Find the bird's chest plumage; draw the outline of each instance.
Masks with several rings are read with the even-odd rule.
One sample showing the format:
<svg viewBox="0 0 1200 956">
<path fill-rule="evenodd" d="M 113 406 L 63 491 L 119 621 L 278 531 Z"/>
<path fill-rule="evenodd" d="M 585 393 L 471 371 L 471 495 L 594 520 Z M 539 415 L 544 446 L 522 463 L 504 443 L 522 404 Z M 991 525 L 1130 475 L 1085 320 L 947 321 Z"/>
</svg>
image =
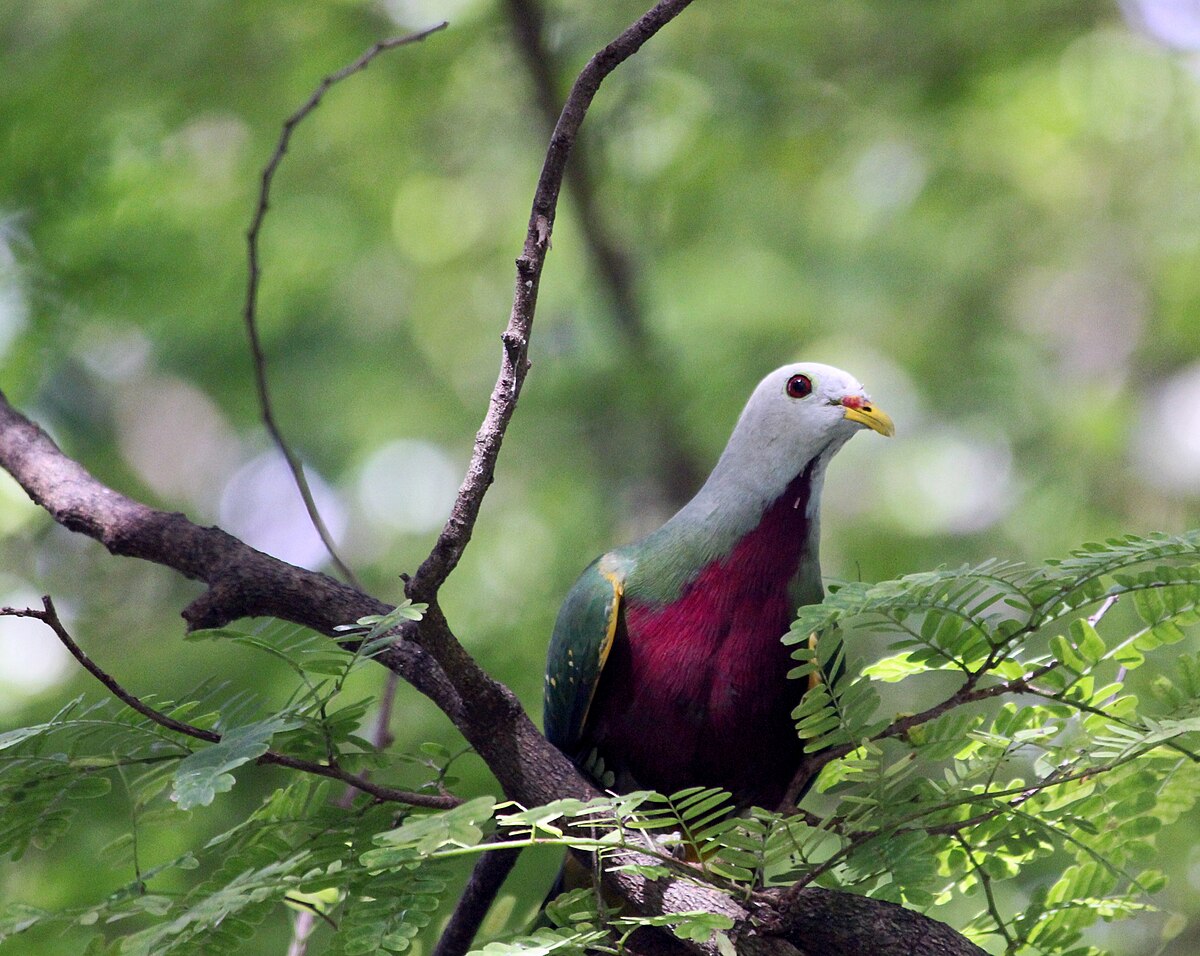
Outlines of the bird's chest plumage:
<svg viewBox="0 0 1200 956">
<path fill-rule="evenodd" d="M 674 601 L 664 604 L 639 601 L 636 580 L 631 581 L 602 689 L 595 702 L 592 738 L 601 756 L 627 779 L 618 783 L 668 791 L 692 785 L 726 786 L 742 801 L 768 806 L 779 799 L 801 753 L 790 715 L 803 686 L 786 678 L 791 658 L 781 641 L 798 605 L 797 576 L 810 533 L 806 496 L 791 487 L 725 557 L 712 560 L 698 571 Z"/>
</svg>

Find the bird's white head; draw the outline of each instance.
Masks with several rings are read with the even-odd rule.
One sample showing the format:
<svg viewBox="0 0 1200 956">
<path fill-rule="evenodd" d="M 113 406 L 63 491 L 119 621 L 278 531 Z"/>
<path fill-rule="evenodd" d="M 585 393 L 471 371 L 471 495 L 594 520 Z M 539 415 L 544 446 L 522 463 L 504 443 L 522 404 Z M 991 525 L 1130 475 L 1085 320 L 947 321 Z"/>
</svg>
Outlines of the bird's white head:
<svg viewBox="0 0 1200 956">
<path fill-rule="evenodd" d="M 743 536 L 759 525 L 766 508 L 779 499 L 797 479 L 803 478 L 807 491 L 797 495 L 793 508 L 805 499 L 807 565 L 812 593 L 820 594 L 819 571 L 816 558 L 817 516 L 826 466 L 840 447 L 858 431 L 866 427 L 889 437 L 895 433 L 891 417 L 875 406 L 858 380 L 840 369 L 817 363 L 796 363 L 774 370 L 759 383 L 748 401 L 717 464 L 696 496 L 647 542 L 655 541 L 672 550 L 689 535 L 701 535 L 712 557 L 726 554 Z"/>
<path fill-rule="evenodd" d="M 727 449 L 737 461 L 740 470 L 750 469 L 790 479 L 815 459 L 827 459 L 858 431 L 866 427 L 886 436 L 894 435 L 894 426 L 890 417 L 873 403 L 860 382 L 847 372 L 820 363 L 796 363 L 784 366 L 768 374 L 755 389 L 742 413 Z"/>
<path fill-rule="evenodd" d="M 765 440 L 777 435 L 776 440 L 799 439 L 807 448 L 816 448 L 840 437 L 844 440 L 864 426 L 887 436 L 894 436 L 894 426 L 889 416 L 874 405 L 860 382 L 848 373 L 832 366 L 816 363 L 795 363 L 776 369 L 761 381 L 749 399 L 738 426 L 749 425 Z"/>
</svg>

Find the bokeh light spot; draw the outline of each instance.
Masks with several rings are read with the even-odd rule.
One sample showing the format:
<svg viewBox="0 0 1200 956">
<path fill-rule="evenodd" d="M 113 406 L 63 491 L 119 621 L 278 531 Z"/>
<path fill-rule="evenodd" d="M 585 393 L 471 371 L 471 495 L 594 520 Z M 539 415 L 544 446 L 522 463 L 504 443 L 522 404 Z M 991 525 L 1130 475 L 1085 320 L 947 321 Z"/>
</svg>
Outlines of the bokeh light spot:
<svg viewBox="0 0 1200 956">
<path fill-rule="evenodd" d="M 228 531 L 258 549 L 293 564 L 307 568 L 317 568 L 328 561 L 328 552 L 312 524 L 288 465 L 277 451 L 272 450 L 255 457 L 236 472 L 225 487 L 220 506 L 221 525 Z M 347 525 L 346 511 L 333 490 L 312 468 L 305 468 L 305 475 L 318 509 L 335 543 L 339 541 Z"/>
<path fill-rule="evenodd" d="M 1179 49 L 1190 50 L 1200 50 L 1200 0 L 1123 0 L 1121 6 L 1127 17 L 1133 24 L 1143 29 L 1157 40 Z"/>
<path fill-rule="evenodd" d="M 1013 504 L 1014 494 L 1011 453 L 1007 442 L 995 437 L 980 437 L 938 431 L 896 445 L 894 454 L 883 459 L 885 489 L 889 512 L 898 525 L 911 533 L 922 535 L 945 534 L 966 534 L 986 529 L 1001 519 Z"/>
<path fill-rule="evenodd" d="M 119 320 L 107 319 L 101 321 L 91 322 L 83 327 L 75 343 L 74 354 L 90 372 L 106 381 L 115 382 L 127 380 L 146 369 L 152 352 L 151 342 L 140 329 Z"/>
<path fill-rule="evenodd" d="M 488 225 L 487 204 L 481 201 L 465 182 L 425 175 L 414 175 L 403 182 L 397 192 L 393 209 L 393 235 L 401 251 L 413 261 L 428 266 L 444 263 L 466 252 L 478 240 Z"/>
<path fill-rule="evenodd" d="M 426 533 L 441 527 L 449 513 L 461 479 L 461 471 L 441 448 L 431 442 L 409 439 L 403 439 L 391 443 L 374 453 L 363 466 L 359 481 L 359 496 L 368 518 L 405 533 L 414 534 Z"/>
<path fill-rule="evenodd" d="M 905 141 L 885 140 L 870 145 L 857 158 L 850 175 L 850 183 L 856 198 L 868 210 L 879 213 L 888 212 L 905 208 L 913 203 L 922 190 L 928 175 L 927 164 L 915 147 Z"/>
<path fill-rule="evenodd" d="M 33 618 L 0 617 L 0 709 L 9 704 L 19 705 L 25 699 L 37 696 L 65 680 L 71 669 L 71 658 L 47 626 Z M 8 575 L 0 576 L 0 605 L 18 608 L 28 607 L 41 608 L 41 599 L 33 589 Z M 59 607 L 60 616 L 66 617 L 64 609 Z"/>
<path fill-rule="evenodd" d="M 6 354 L 13 343 L 28 324 L 29 308 L 17 261 L 12 249 L 13 227 L 9 222 L 0 221 L 0 359 Z"/>
<path fill-rule="evenodd" d="M 1113 141 L 1119 142 L 1141 138 L 1157 130 L 1169 112 L 1175 93 L 1175 73 L 1167 53 L 1145 39 L 1124 31 L 1099 31 L 1075 41 L 1063 55 L 1060 71 L 1060 83 L 1065 100 L 1087 125 Z"/>
<path fill-rule="evenodd" d="M 169 499 L 181 500 L 203 507 L 211 507 L 218 497 L 222 485 L 237 463 L 240 445 L 235 434 L 216 405 L 204 392 L 182 379 L 162 377 L 142 380 L 123 389 L 117 403 L 118 443 L 125 459 L 155 492 Z"/>
<path fill-rule="evenodd" d="M 1146 483 L 1163 491 L 1200 496 L 1200 363 L 1195 363 L 1170 378 L 1143 401 L 1139 425 L 1133 443 L 1133 454 L 1136 465 Z"/>
</svg>

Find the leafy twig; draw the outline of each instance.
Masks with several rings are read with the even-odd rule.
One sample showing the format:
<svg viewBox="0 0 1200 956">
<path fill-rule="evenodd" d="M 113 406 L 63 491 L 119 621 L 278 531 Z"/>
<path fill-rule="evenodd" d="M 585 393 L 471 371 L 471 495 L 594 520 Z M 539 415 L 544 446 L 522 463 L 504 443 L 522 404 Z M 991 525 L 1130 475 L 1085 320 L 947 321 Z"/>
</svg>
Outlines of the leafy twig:
<svg viewBox="0 0 1200 956">
<path fill-rule="evenodd" d="M 1014 941 L 1001 914 L 994 895 L 991 877 L 987 871 L 980 863 L 976 857 L 970 845 L 963 837 L 960 832 L 955 832 L 953 837 L 965 854 L 984 892 L 988 911 L 992 918 L 998 932 L 1004 939 L 1009 951 L 1014 945 Z"/>
<path fill-rule="evenodd" d="M 1050 662 L 1021 677 L 980 688 L 975 685 L 988 672 L 982 669 L 971 672 L 959 689 L 941 701 L 919 712 L 898 717 L 882 729 L 866 738 L 868 742 L 901 737 L 911 730 L 963 705 L 1006 694 L 1029 693 L 1029 681 L 1035 680 L 1057 667 L 1059 662 Z M 788 806 L 787 801 L 796 799 L 791 795 L 803 793 L 810 782 L 825 765 L 848 754 L 859 747 L 863 741 L 839 744 L 812 753 L 802 761 L 789 787 L 784 806 Z"/>
<path fill-rule="evenodd" d="M 960 798 L 921 808 L 891 822 L 877 830 L 863 831 L 853 836 L 847 844 L 784 891 L 783 898 L 790 901 L 798 899 L 805 889 L 849 857 L 853 852 L 870 843 L 888 838 L 911 827 L 907 826 L 935 814 L 981 802 L 990 802 L 1001 798 L 1014 797 L 1008 804 L 984 813 L 971 820 L 916 827 L 926 833 L 957 833 L 976 821 L 981 822 L 995 815 L 1011 812 L 1036 794 L 1051 787 L 1108 773 L 1138 758 L 1156 747 L 1157 743 L 1147 747 L 1131 750 L 1119 755 L 1107 763 L 1071 770 L 1066 767 L 1057 768 L 1032 784 L 995 791 L 967 794 Z"/>
<path fill-rule="evenodd" d="M 42 598 L 44 609 L 0 607 L 0 616 L 36 619 L 47 625 L 71 655 L 115 697 L 128 707 L 162 727 L 184 736 L 214 744 L 221 742 L 222 736 L 217 732 L 204 729 L 176 719 L 153 708 L 127 690 L 88 656 L 74 640 L 58 616 L 51 597 L 47 595 Z M 342 781 L 379 800 L 437 809 L 448 809 L 462 802 L 454 796 L 423 794 L 379 785 L 333 764 L 320 764 L 268 749 L 259 759 L 260 763 L 276 765 Z"/>
</svg>

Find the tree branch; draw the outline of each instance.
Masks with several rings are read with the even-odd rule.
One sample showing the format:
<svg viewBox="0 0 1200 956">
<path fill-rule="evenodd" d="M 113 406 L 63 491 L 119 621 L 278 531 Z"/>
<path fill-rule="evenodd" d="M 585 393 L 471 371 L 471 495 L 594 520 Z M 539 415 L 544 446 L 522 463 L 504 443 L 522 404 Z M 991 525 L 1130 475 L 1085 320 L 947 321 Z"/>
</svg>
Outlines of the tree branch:
<svg viewBox="0 0 1200 956">
<path fill-rule="evenodd" d="M 638 290 L 637 272 L 634 262 L 617 240 L 596 195 L 595 181 L 589 161 L 586 136 L 576 147 L 564 179 L 576 209 L 583 240 L 602 288 L 607 294 L 613 324 L 626 340 L 625 356 L 634 377 L 662 377 L 665 365 L 648 330 L 645 307 Z M 553 131 L 559 116 L 559 71 L 555 56 L 545 42 L 544 12 L 539 0 L 506 0 L 505 7 L 521 58 L 532 85 L 536 105 L 548 133 Z M 701 484 L 702 470 L 679 434 L 677 421 L 660 399 L 639 407 L 654 438 L 649 448 L 657 458 L 656 477 L 664 501 L 672 505 L 682 505 Z M 611 427 L 599 430 L 605 436 L 612 432 Z"/>
<path fill-rule="evenodd" d="M 761 930 L 752 938 L 739 941 L 739 952 L 748 956 L 770 953 L 777 956 L 779 949 L 768 945 L 782 939 L 807 956 L 838 954 L 845 956 L 881 956 L 892 954 L 908 956 L 986 956 L 985 951 L 946 925 L 893 903 L 816 887 L 808 887 L 790 899 L 785 899 L 782 891 L 768 890 L 757 896 L 764 922 Z"/>
<path fill-rule="evenodd" d="M 898 717 L 884 728 L 867 738 L 871 742 L 904 736 L 911 730 L 963 705 L 1006 694 L 1033 693 L 1029 683 L 1058 668 L 1056 660 L 1036 669 L 1021 677 L 980 688 L 976 684 L 987 672 L 986 668 L 971 672 L 960 688 L 941 701 L 919 712 Z M 781 807 L 786 813 L 804 793 L 823 767 L 855 750 L 862 742 L 839 744 L 809 754 L 801 762 L 790 784 Z"/>
<path fill-rule="evenodd" d="M 243 617 L 272 616 L 297 623 L 332 636 L 337 626 L 391 610 L 390 606 L 320 573 L 307 571 L 258 551 L 216 527 L 200 528 L 182 514 L 163 512 L 133 500 L 105 486 L 78 463 L 65 455 L 45 432 L 14 409 L 0 391 L 0 465 L 13 476 L 34 502 L 44 508 L 59 525 L 97 540 L 113 554 L 138 558 L 169 567 L 187 578 L 203 582 L 208 588 L 182 612 L 190 630 L 220 627 Z M 434 660 L 415 643 L 398 643 L 381 655 L 380 662 L 398 673 L 452 717 L 462 708 L 456 692 Z"/>
<path fill-rule="evenodd" d="M 498 892 L 517 861 L 521 851 L 517 849 L 503 849 L 484 852 L 473 868 L 461 895 L 433 951 L 431 956 L 459 956 L 469 950 Z"/>
</svg>

